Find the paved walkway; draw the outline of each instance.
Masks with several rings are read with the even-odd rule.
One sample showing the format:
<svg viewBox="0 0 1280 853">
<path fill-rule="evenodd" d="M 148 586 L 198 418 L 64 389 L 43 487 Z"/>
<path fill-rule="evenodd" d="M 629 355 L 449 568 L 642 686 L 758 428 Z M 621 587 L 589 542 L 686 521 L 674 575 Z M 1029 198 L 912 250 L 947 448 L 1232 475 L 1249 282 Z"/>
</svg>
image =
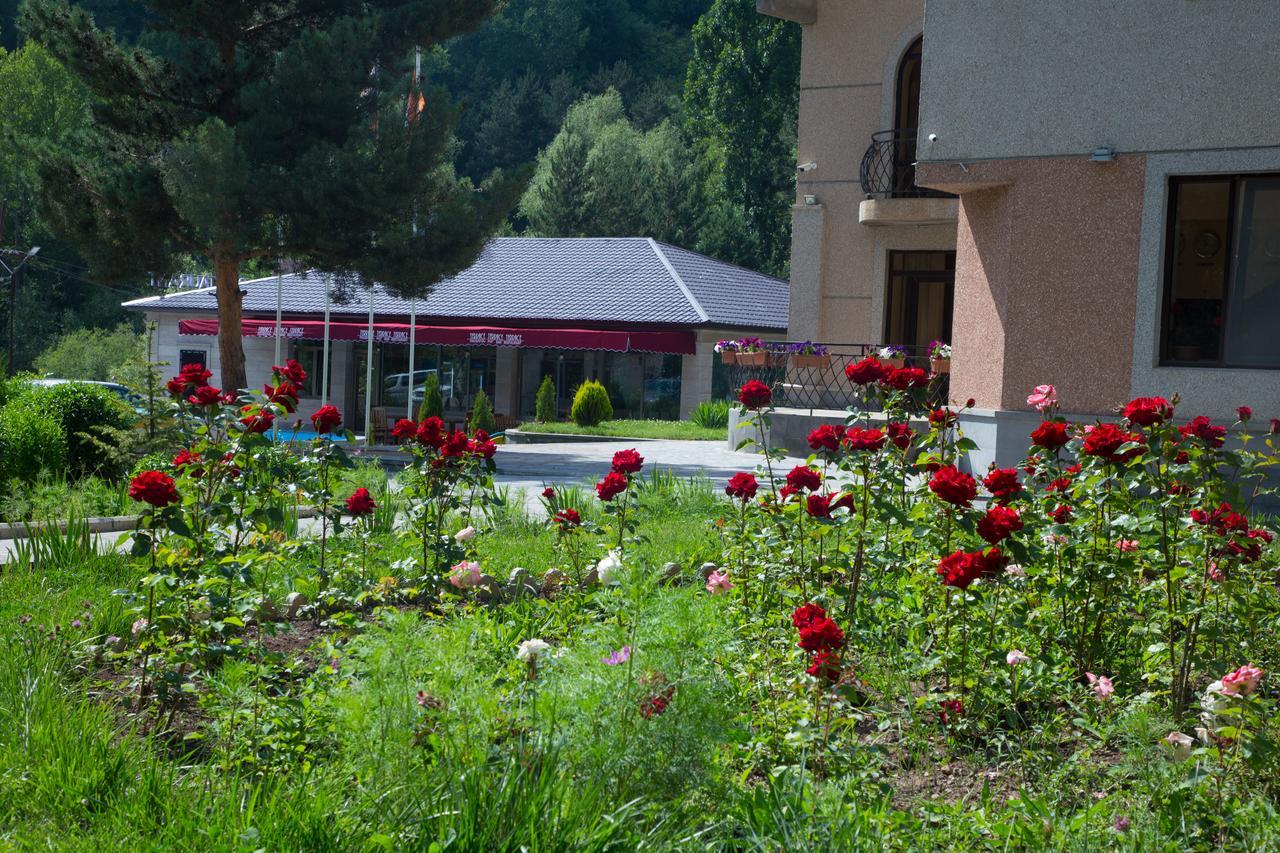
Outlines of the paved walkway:
<svg viewBox="0 0 1280 853">
<path fill-rule="evenodd" d="M 735 472 L 752 470 L 763 460 L 759 455 L 729 450 L 724 443 L 707 441 L 646 441 L 606 440 L 601 442 L 578 443 L 513 444 L 500 446 L 495 459 L 498 469 L 494 482 L 515 492 L 523 490 L 526 506 L 536 514 L 541 512 L 540 494 L 547 485 L 572 484 L 586 486 L 599 480 L 610 469 L 612 456 L 617 450 L 634 447 L 644 457 L 646 474 L 656 466 L 682 477 L 702 474 L 721 487 Z M 114 545 L 125 534 L 116 532 L 96 534 L 95 538 L 104 547 Z M 8 561 L 12 554 L 15 540 L 0 540 L 0 563 Z M 783 472 L 801 460 L 789 460 L 776 467 Z M 314 521 L 302 520 L 303 530 L 315 525 Z"/>
</svg>

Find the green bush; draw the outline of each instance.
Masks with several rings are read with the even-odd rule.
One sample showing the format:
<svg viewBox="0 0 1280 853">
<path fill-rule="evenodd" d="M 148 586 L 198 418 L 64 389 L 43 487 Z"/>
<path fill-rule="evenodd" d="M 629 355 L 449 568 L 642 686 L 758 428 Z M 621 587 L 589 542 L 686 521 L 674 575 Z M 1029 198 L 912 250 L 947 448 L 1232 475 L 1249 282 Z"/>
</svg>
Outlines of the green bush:
<svg viewBox="0 0 1280 853">
<path fill-rule="evenodd" d="M 19 407 L 47 413 L 61 425 L 67 450 L 67 468 L 74 479 L 96 473 L 107 478 L 121 475 L 127 467 L 127 434 L 122 434 L 133 425 L 134 417 L 114 393 L 102 387 L 84 383 L 68 383 L 52 386 L 27 386 L 5 408 Z"/>
<path fill-rule="evenodd" d="M 720 400 L 713 400 L 700 402 L 691 413 L 690 419 L 695 425 L 711 429 L 724 429 L 728 427 L 729 409 L 728 401 Z"/>
<path fill-rule="evenodd" d="M 550 376 L 544 376 L 536 394 L 535 403 L 535 421 L 543 423 L 555 422 L 558 417 L 556 393 L 556 388 Z"/>
<path fill-rule="evenodd" d="M 35 482 L 42 473 L 57 474 L 67 471 L 68 443 L 63 427 L 53 413 L 22 405 L 9 404 L 0 410 L 0 465 L 6 478 L 14 478 L 27 482 Z"/>
<path fill-rule="evenodd" d="M 424 396 L 418 411 L 418 419 L 423 420 L 429 417 L 443 417 L 444 405 L 437 372 L 431 372 L 424 383 Z"/>
<path fill-rule="evenodd" d="M 496 424 L 493 407 L 486 393 L 482 389 L 477 392 L 468 424 L 470 430 L 483 430 L 488 433 L 493 433 L 496 428 Z"/>
<path fill-rule="evenodd" d="M 575 394 L 570 413 L 572 420 L 580 426 L 595 426 L 614 417 L 614 411 L 608 393 L 602 384 L 594 380 L 589 380 L 579 387 Z"/>
<path fill-rule="evenodd" d="M 34 360 L 35 369 L 43 376 L 94 381 L 121 381 L 129 365 L 145 358 L 145 337 L 127 324 L 121 324 L 112 330 L 100 329 L 78 329 L 64 335 Z"/>
</svg>

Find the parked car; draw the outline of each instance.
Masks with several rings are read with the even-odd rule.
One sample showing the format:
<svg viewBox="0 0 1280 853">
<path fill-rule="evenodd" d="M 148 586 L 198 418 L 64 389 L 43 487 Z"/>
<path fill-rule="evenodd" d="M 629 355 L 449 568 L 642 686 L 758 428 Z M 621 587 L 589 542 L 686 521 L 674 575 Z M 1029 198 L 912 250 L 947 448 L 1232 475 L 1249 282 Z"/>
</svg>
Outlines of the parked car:
<svg viewBox="0 0 1280 853">
<path fill-rule="evenodd" d="M 114 393 L 127 405 L 135 409 L 145 402 L 143 398 L 128 387 L 118 383 L 97 381 L 65 379 L 60 377 L 31 380 L 30 385 L 41 387 L 50 387 L 70 383 L 99 386 Z"/>
<path fill-rule="evenodd" d="M 383 404 L 389 406 L 406 406 L 409 401 L 410 385 L 408 372 L 388 375 L 384 380 Z M 422 403 L 425 393 L 425 384 L 429 376 L 436 373 L 436 369 L 425 369 L 413 371 L 412 399 L 415 408 Z M 450 382 L 446 381 L 441 384 L 441 393 L 446 400 L 451 396 L 452 386 Z"/>
</svg>

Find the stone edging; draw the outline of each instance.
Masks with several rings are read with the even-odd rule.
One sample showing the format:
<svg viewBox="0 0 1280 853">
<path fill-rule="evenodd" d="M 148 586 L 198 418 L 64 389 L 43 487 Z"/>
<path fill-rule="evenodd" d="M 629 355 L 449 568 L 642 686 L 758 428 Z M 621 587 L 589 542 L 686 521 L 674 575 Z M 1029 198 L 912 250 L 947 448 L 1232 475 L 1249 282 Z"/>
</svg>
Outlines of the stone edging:
<svg viewBox="0 0 1280 853">
<path fill-rule="evenodd" d="M 52 525 L 65 532 L 68 522 L 63 520 L 56 522 L 34 522 L 0 523 L 0 540 L 28 538 L 28 532 L 41 531 Z M 93 517 L 86 519 L 90 533 L 126 532 L 135 529 L 139 516 Z M 299 507 L 298 518 L 311 518 L 315 516 L 315 508 L 308 506 Z"/>
<path fill-rule="evenodd" d="M 660 441 L 664 439 L 646 437 L 610 436 L 569 433 L 556 433 L 526 432 L 515 429 L 505 430 L 505 436 L 511 444 L 558 443 L 647 442 Z"/>
</svg>

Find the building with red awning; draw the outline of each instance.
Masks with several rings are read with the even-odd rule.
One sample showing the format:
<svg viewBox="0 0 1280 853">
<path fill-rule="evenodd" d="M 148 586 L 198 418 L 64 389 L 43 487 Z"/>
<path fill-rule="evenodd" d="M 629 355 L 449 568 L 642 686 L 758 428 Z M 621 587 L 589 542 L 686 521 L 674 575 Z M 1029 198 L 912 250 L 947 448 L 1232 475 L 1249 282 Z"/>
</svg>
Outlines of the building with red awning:
<svg viewBox="0 0 1280 853">
<path fill-rule="evenodd" d="M 716 340 L 749 336 L 781 338 L 787 329 L 788 287 L 786 282 L 647 238 L 496 238 L 469 269 L 436 284 L 429 293 L 409 300 L 378 284 L 371 288 L 316 272 L 294 273 L 242 282 L 243 335 L 249 384 L 259 386 L 268 380 L 276 354 L 300 361 L 312 376 L 301 413 L 304 417 L 327 400 L 342 409 L 352 427 L 363 430 L 366 406 L 378 418 L 393 420 L 417 409 L 428 375 L 437 375 L 449 410 L 460 420 L 482 389 L 493 401 L 496 413 L 517 419 L 531 415 L 537 387 L 547 375 L 554 381 L 561 411 L 566 412 L 574 390 L 585 379 L 597 379 L 607 386 L 619 417 L 685 417 L 700 402 L 711 398 L 720 371 L 713 353 Z M 157 324 L 155 358 L 177 366 L 199 362 L 219 374 L 217 307 L 212 287 L 133 300 L 124 304 Z M 328 355 L 328 384 L 323 366 Z"/>
</svg>

